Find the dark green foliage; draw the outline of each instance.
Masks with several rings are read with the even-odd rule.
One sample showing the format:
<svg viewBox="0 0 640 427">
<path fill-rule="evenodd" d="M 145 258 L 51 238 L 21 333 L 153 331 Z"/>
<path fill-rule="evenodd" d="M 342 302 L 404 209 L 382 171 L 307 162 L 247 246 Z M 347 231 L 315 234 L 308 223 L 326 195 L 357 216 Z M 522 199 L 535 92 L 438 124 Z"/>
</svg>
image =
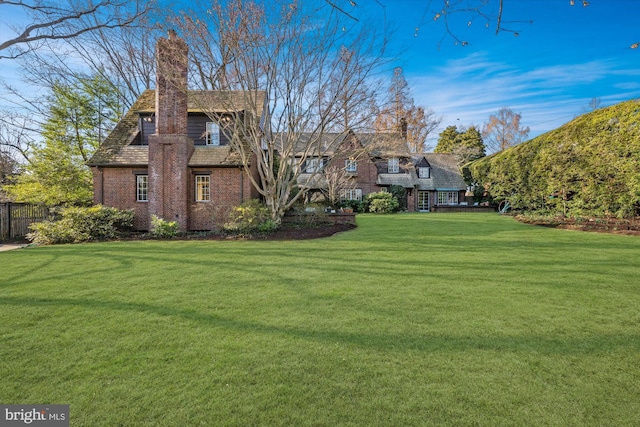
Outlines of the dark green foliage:
<svg viewBox="0 0 640 427">
<path fill-rule="evenodd" d="M 35 244 L 50 244 L 77 243 L 96 240 L 109 240 L 119 238 L 122 232 L 130 229 L 133 224 L 133 210 L 120 210 L 115 208 L 98 205 L 89 208 L 81 207 L 71 207 L 63 208 L 60 212 L 60 219 L 35 223 L 30 226 L 32 232 L 26 237 Z"/>
<path fill-rule="evenodd" d="M 448 126 L 445 130 L 440 133 L 437 145 L 434 152 L 439 153 L 452 153 L 454 148 L 456 144 L 456 140 L 460 134 L 458 131 L 456 126 Z"/>
<path fill-rule="evenodd" d="M 338 203 L 338 207 L 343 208 L 351 208 L 355 211 L 353 212 L 361 213 L 366 212 L 367 207 L 367 203 L 363 200 L 343 200 Z"/>
<path fill-rule="evenodd" d="M 459 132 L 456 126 L 448 126 L 444 131 L 440 133 L 438 143 L 434 151 L 437 153 L 450 153 L 456 155 L 460 164 L 464 164 L 468 162 L 486 156 L 485 145 L 481 133 L 473 126 L 471 126 L 463 132 Z"/>
<path fill-rule="evenodd" d="M 561 127 L 525 143 L 470 164 L 469 168 L 474 181 L 484 186 L 495 200 L 509 199 L 514 209 L 568 216 L 601 216 L 632 217 L 640 214 L 640 102 L 633 100 L 584 115 Z"/>
<path fill-rule="evenodd" d="M 389 191 L 397 200 L 399 205 L 398 210 L 407 210 L 407 191 L 404 187 L 396 185 L 389 186 Z"/>
</svg>

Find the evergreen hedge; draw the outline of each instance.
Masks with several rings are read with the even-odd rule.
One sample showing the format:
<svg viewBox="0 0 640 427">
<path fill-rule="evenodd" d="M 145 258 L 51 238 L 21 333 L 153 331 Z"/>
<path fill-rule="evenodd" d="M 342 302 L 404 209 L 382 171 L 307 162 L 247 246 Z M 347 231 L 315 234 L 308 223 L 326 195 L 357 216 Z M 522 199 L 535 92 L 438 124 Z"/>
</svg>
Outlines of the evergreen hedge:
<svg viewBox="0 0 640 427">
<path fill-rule="evenodd" d="M 467 167 L 474 181 L 485 189 L 495 201 L 508 199 L 515 210 L 567 216 L 611 216 L 626 218 L 640 215 L 640 101 L 632 100 L 580 116 L 563 126 L 520 145 L 470 163 Z"/>
</svg>

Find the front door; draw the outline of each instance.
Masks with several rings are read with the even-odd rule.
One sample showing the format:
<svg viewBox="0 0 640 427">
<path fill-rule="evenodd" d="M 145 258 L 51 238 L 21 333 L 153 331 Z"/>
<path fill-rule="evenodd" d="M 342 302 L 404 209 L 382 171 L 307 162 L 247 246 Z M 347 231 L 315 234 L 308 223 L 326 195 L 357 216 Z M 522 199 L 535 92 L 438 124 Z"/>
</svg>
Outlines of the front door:
<svg viewBox="0 0 640 427">
<path fill-rule="evenodd" d="M 429 192 L 427 191 L 418 191 L 418 210 L 421 212 L 428 212 L 429 210 Z"/>
</svg>

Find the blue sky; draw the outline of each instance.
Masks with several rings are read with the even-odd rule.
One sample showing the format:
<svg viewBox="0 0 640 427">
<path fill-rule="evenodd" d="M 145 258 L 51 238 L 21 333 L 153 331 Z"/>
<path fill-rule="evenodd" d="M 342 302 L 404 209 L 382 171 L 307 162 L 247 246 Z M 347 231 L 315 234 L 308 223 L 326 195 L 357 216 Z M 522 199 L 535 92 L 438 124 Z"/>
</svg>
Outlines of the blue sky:
<svg viewBox="0 0 640 427">
<path fill-rule="evenodd" d="M 468 26 L 471 16 L 463 13 L 450 16 L 449 22 L 456 36 L 469 43 L 465 46 L 454 45 L 454 39 L 447 35 L 442 18 L 433 21 L 444 0 L 355 0 L 355 7 L 347 0 L 331 0 L 362 21 L 393 29 L 390 52 L 400 52 L 392 65 L 402 66 L 417 105 L 429 107 L 444 118 L 442 125 L 480 126 L 502 107 L 508 107 L 522 114 L 523 125 L 531 127 L 530 138 L 556 128 L 584 111 L 592 98 L 598 98 L 603 107 L 640 96 L 640 48 L 631 49 L 631 45 L 640 41 L 640 0 L 589 0 L 589 7 L 582 7 L 582 0 L 576 0 L 572 7 L 569 0 L 504 0 L 504 27 L 519 33 L 518 38 L 511 32 L 495 33 L 495 21 L 486 28 L 484 20 L 476 19 Z M 16 83 L 12 76 L 16 64 L 2 60 L 0 66 L 0 75 L 10 82 Z M 453 4 L 478 4 L 481 0 L 449 0 Z M 491 0 L 487 13 L 496 12 L 498 0 Z M 0 25 L 0 33 L 7 30 Z"/>
<path fill-rule="evenodd" d="M 582 0 L 576 0 L 572 7 L 569 0 L 504 0 L 503 20 L 504 27 L 520 33 L 517 37 L 511 32 L 495 33 L 495 21 L 486 29 L 484 21 L 476 20 L 468 26 L 469 15 L 462 14 L 449 16 L 457 38 L 468 42 L 467 46 L 455 45 L 453 38 L 448 37 L 442 19 L 433 20 L 441 0 L 363 0 L 355 6 L 377 9 L 378 19 L 384 14 L 388 23 L 396 28 L 392 47 L 405 49 L 396 64 L 402 66 L 417 105 L 428 106 L 444 117 L 443 125 L 481 125 L 503 106 L 522 113 L 523 125 L 531 127 L 530 138 L 553 129 L 571 120 L 585 110 L 592 98 L 599 98 L 602 107 L 640 96 L 640 48 L 632 49 L 631 45 L 640 41 L 640 0 L 590 0 L 587 7 L 582 7 Z"/>
</svg>

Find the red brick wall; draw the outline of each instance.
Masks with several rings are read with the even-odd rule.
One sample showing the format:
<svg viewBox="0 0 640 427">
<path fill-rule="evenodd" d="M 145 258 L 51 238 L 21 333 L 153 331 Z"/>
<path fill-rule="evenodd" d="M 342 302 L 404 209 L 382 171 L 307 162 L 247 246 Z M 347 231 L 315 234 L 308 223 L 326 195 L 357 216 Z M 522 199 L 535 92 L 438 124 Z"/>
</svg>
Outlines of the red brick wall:
<svg viewBox="0 0 640 427">
<path fill-rule="evenodd" d="M 94 203 L 121 209 L 134 209 L 134 229 L 139 230 L 147 230 L 149 227 L 149 219 L 148 202 L 136 202 L 136 173 L 146 173 L 146 168 L 93 168 L 94 180 Z"/>
<path fill-rule="evenodd" d="M 192 168 L 190 172 L 190 203 L 189 214 L 190 218 L 189 225 L 189 230 L 208 230 L 219 229 L 225 222 L 232 207 L 239 205 L 243 202 L 253 198 L 257 198 L 257 194 L 243 168 L 236 167 L 227 168 Z M 211 200 L 207 202 L 195 202 L 195 177 L 199 174 L 210 175 L 211 195 Z"/>
<path fill-rule="evenodd" d="M 177 221 L 183 231 L 188 229 L 189 182 L 189 173 L 188 162 L 194 150 L 193 142 L 184 135 L 162 135 L 154 134 L 149 137 L 149 214 L 157 216 L 169 221 Z"/>
<path fill-rule="evenodd" d="M 185 200 L 188 210 L 188 230 L 210 230 L 219 229 L 227 219 L 228 214 L 232 207 L 253 198 L 258 198 L 258 194 L 243 168 L 189 168 L 187 173 L 188 187 L 185 191 L 189 200 Z M 134 230 L 148 230 L 150 225 L 150 202 L 136 202 L 136 174 L 147 173 L 147 168 L 128 168 L 94 168 L 94 203 L 124 209 L 134 209 L 135 214 L 134 223 Z M 197 173 L 208 174 L 211 178 L 211 202 L 195 202 L 195 177 Z M 174 218 L 162 217 L 168 220 L 175 220 Z M 151 190 L 149 195 L 151 199 Z"/>
<path fill-rule="evenodd" d="M 156 52 L 157 60 L 156 95 L 156 133 L 149 137 L 149 214 L 157 216 L 169 221 L 177 221 L 182 231 L 187 230 L 189 221 L 189 175 L 188 162 L 194 150 L 193 141 L 188 138 L 187 133 L 188 112 L 187 107 L 187 82 L 188 46 L 183 40 L 177 37 L 174 31 L 169 31 L 168 39 L 162 38 L 158 40 Z"/>
<path fill-rule="evenodd" d="M 380 187 L 376 185 L 377 175 L 377 169 L 375 164 L 367 155 L 363 155 L 356 159 L 357 166 L 356 171 L 352 176 L 353 183 L 353 188 L 357 188 L 362 189 L 363 196 L 370 193 L 380 191 Z M 345 167 L 345 161 L 350 158 L 346 153 L 344 154 L 336 155 L 331 161 L 330 165 L 340 168 Z"/>
<path fill-rule="evenodd" d="M 157 41 L 156 52 L 157 67 L 156 86 L 156 134 L 187 134 L 187 93 L 188 47 L 185 41 L 176 36 L 175 31 L 169 31 L 169 39 L 161 38 Z"/>
</svg>

